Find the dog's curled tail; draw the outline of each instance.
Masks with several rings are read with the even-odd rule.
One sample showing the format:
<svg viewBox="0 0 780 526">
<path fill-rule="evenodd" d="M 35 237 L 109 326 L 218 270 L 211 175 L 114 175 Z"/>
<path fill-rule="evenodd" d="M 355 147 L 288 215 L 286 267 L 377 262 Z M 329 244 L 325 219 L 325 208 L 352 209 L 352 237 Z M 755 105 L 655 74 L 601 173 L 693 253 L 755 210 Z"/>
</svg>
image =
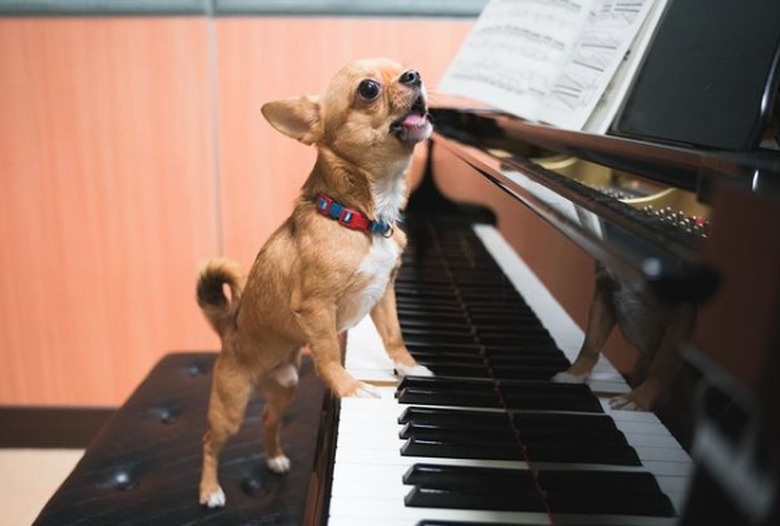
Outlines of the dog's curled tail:
<svg viewBox="0 0 780 526">
<path fill-rule="evenodd" d="M 207 262 L 200 271 L 197 287 L 197 300 L 199 305 L 212 326 L 219 335 L 223 336 L 229 326 L 238 306 L 240 298 L 243 278 L 238 266 L 235 262 L 225 259 L 215 259 Z M 230 288 L 230 300 L 226 297 L 224 289 L 226 283 Z"/>
</svg>

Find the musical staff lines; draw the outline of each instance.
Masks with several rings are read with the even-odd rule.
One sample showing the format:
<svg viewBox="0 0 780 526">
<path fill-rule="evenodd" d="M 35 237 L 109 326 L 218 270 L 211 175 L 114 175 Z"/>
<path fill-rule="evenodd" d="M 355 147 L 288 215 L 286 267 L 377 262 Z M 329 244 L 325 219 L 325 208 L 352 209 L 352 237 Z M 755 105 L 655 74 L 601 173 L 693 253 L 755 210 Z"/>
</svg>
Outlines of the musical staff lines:
<svg viewBox="0 0 780 526">
<path fill-rule="evenodd" d="M 639 29 L 641 23 L 652 1 L 648 0 L 602 0 L 594 5 L 589 14 L 586 26 L 575 43 L 568 59 L 564 64 L 559 78 L 553 82 L 546 100 L 546 105 L 551 108 L 550 114 L 565 112 L 578 114 L 579 127 L 583 125 L 599 100 Z"/>
<path fill-rule="evenodd" d="M 477 99 L 533 120 L 540 120 L 568 128 L 579 128 L 584 124 L 632 41 L 647 12 L 648 6 L 657 0 L 492 0 L 485 8 L 470 35 L 439 86 L 440 91 Z"/>
</svg>

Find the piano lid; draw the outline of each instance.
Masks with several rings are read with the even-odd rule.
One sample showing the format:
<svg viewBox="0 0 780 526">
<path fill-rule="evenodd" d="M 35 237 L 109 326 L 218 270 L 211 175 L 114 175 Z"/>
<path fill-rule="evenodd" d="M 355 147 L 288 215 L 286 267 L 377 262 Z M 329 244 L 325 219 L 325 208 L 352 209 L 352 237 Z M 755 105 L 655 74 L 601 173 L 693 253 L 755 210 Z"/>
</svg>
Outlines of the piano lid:
<svg viewBox="0 0 780 526">
<path fill-rule="evenodd" d="M 455 133 L 461 140 L 453 138 L 453 128 L 439 126 L 434 136 L 434 143 L 443 147 L 475 169 L 504 191 L 542 217 L 597 260 L 636 283 L 637 289 L 649 285 L 660 297 L 671 300 L 701 300 L 711 296 L 717 281 L 715 274 L 701 263 L 696 245 L 697 239 L 661 221 L 654 220 L 646 212 L 639 210 L 592 187 L 545 167 L 544 163 L 506 145 L 485 141 L 482 135 L 478 141 L 466 142 L 464 133 Z"/>
</svg>

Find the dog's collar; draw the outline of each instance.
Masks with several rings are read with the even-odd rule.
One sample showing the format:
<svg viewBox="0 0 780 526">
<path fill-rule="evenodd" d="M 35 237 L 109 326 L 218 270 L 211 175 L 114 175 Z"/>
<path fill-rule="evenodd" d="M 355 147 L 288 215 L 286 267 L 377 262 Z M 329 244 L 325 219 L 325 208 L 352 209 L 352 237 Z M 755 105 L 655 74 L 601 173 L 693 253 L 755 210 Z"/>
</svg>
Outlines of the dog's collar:
<svg viewBox="0 0 780 526">
<path fill-rule="evenodd" d="M 393 224 L 381 221 L 369 219 L 366 215 L 359 211 L 344 206 L 323 193 L 318 193 L 315 198 L 315 205 L 318 212 L 323 215 L 339 222 L 339 224 L 348 228 L 365 232 L 369 234 L 376 234 L 388 238 L 392 236 L 393 232 Z"/>
</svg>

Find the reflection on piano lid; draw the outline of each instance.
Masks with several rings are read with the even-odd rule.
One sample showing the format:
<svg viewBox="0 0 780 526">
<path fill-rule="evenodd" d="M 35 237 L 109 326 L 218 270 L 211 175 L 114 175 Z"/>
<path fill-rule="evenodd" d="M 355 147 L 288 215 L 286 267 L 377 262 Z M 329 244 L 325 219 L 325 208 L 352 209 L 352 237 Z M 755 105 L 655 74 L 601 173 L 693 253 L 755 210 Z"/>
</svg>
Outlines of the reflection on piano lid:
<svg viewBox="0 0 780 526">
<path fill-rule="evenodd" d="M 699 246 L 709 233 L 708 194 L 721 178 L 728 178 L 730 184 L 740 184 L 758 192 L 775 193 L 780 169 L 780 156 L 771 152 L 746 153 L 724 152 L 705 154 L 701 151 L 612 137 L 591 135 L 527 123 L 506 115 L 485 110 L 434 109 L 436 125 L 434 143 L 452 153 L 551 224 L 599 261 L 642 286 L 646 285 L 663 299 L 701 301 L 711 296 L 717 285 L 717 275 L 701 261 Z"/>
</svg>

